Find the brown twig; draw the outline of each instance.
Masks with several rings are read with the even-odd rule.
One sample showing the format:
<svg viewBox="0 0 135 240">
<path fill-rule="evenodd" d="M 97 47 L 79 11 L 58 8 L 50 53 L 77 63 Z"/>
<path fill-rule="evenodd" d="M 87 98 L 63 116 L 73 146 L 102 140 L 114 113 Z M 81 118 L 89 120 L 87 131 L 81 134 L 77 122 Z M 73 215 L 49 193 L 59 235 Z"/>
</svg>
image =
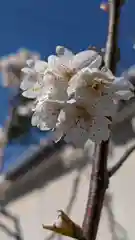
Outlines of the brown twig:
<svg viewBox="0 0 135 240">
<path fill-rule="evenodd" d="M 106 190 L 107 189 L 109 180 L 107 166 L 108 150 L 109 140 L 104 142 L 103 142 L 98 146 L 96 146 L 95 151 L 95 159 L 93 162 L 92 171 L 92 175 L 90 181 L 89 193 L 87 203 L 84 219 L 83 224 L 83 229 L 84 237 L 88 240 L 94 240 L 96 239 L 99 222 L 102 208 L 103 206 L 104 197 Z M 120 16 L 120 12 L 121 2 L 120 0 L 110 0 L 109 3 L 109 23 L 108 36 L 106 48 L 105 61 L 106 66 L 115 74 L 117 61 L 117 50 L 118 28 Z"/>
<path fill-rule="evenodd" d="M 115 165 L 108 170 L 108 173 L 110 179 L 116 172 L 117 172 L 127 159 L 134 150 L 135 152 L 135 144 L 129 148 L 123 155 Z"/>
<path fill-rule="evenodd" d="M 4 163 L 4 158 L 3 160 L 4 155 L 4 151 L 8 141 L 7 137 L 10 124 L 12 120 L 12 116 L 13 108 L 12 109 L 11 107 L 10 112 L 4 126 L 4 131 L 6 139 L 6 140 L 1 149 L 0 150 L 1 154 L 0 155 L 0 174 L 1 174 L 3 169 Z"/>
</svg>

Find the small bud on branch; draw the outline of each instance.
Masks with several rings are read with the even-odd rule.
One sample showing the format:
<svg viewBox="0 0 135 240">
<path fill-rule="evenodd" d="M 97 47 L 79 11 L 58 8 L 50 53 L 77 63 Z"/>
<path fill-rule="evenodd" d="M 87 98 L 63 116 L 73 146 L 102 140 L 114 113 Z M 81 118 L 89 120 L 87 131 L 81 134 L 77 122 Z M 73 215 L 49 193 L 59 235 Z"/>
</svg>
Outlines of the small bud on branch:
<svg viewBox="0 0 135 240">
<path fill-rule="evenodd" d="M 83 237 L 83 233 L 81 228 L 75 223 L 61 210 L 60 211 L 59 209 L 58 214 L 59 212 L 58 217 L 56 221 L 53 225 L 43 225 L 43 228 L 49 230 L 50 230 L 61 235 L 67 236 L 72 238 L 81 240 L 85 239 Z"/>
</svg>

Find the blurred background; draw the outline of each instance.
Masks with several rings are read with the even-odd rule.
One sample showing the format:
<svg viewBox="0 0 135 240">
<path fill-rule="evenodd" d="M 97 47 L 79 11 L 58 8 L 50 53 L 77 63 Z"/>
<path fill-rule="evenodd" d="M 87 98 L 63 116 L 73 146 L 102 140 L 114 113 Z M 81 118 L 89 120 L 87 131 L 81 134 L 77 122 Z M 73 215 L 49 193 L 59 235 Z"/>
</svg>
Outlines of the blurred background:
<svg viewBox="0 0 135 240">
<path fill-rule="evenodd" d="M 12 85 L 12 81 L 20 78 L 20 70 L 27 58 L 37 58 L 46 59 L 47 56 L 55 52 L 56 45 L 63 45 L 76 52 L 86 49 L 90 45 L 100 48 L 105 47 L 108 21 L 108 13 L 100 9 L 101 0 L 78 0 L 73 1 L 57 0 L 44 0 L 34 1 L 30 0 L 18 1 L 17 0 L 9 1 L 1 1 L 0 10 L 0 117 L 0 125 L 1 129 L 0 136 L 0 143 L 2 147 L 0 151 L 0 200 L 1 204 L 0 223 L 0 238 L 3 240 L 10 239 L 29 240 L 58 238 L 58 236 L 50 235 L 42 230 L 42 224 L 45 220 L 48 224 L 54 220 L 54 215 L 57 209 L 62 208 L 78 222 L 82 221 L 87 195 L 90 170 L 90 162 L 81 160 L 68 163 L 62 160 L 61 151 L 65 145 L 64 141 L 55 145 L 50 142 L 51 132 L 42 132 L 36 128 L 32 128 L 30 122 L 31 114 L 30 109 L 33 103 L 21 97 L 21 92 L 18 85 Z M 111 189 L 106 198 L 105 203 L 105 212 L 103 213 L 102 222 L 99 233 L 99 239 L 125 240 L 129 239 L 134 240 L 135 234 L 134 227 L 135 215 L 134 204 L 135 196 L 133 188 L 128 188 L 135 181 L 134 170 L 135 165 L 132 155 L 130 160 L 111 184 Z M 119 46 L 121 50 L 121 59 L 118 65 L 117 73 L 118 75 L 135 63 L 135 52 L 134 48 L 135 40 L 134 15 L 135 4 L 134 0 L 130 0 L 123 7 L 121 11 L 121 16 Z M 128 107 L 130 117 L 114 127 L 111 142 L 109 163 L 115 162 L 130 145 L 134 143 L 134 118 L 135 104 L 133 100 Z M 114 213 L 111 208 L 112 198 L 114 198 Z M 127 183 L 126 177 L 129 173 L 130 178 Z M 129 216 L 124 215 L 126 207 Z M 65 194 L 65 186 L 68 185 L 67 192 Z M 7 62 L 12 63 L 7 66 Z M 128 207 L 132 205 L 132 210 Z"/>
</svg>

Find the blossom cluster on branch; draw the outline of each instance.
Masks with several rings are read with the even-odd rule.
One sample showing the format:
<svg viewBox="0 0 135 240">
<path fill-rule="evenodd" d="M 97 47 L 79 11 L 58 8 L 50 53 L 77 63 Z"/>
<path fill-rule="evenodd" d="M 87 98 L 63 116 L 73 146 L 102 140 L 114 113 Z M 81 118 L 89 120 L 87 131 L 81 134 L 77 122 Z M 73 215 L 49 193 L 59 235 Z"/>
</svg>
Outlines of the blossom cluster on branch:
<svg viewBox="0 0 135 240">
<path fill-rule="evenodd" d="M 85 50 L 76 54 L 64 47 L 58 46 L 56 48 L 56 55 L 49 56 L 47 61 L 29 59 L 27 62 L 27 67 L 22 69 L 23 75 L 22 81 L 20 87 L 23 91 L 23 96 L 31 99 L 35 99 L 35 105 L 33 110 L 32 123 L 33 126 L 37 126 L 41 131 L 50 130 L 54 131 L 54 136 L 55 140 L 59 140 L 63 136 L 68 139 L 68 135 L 72 132 L 73 134 L 77 134 L 77 139 L 82 137 L 86 140 L 89 139 L 99 144 L 103 139 L 104 141 L 109 138 L 110 126 L 115 115 L 117 107 L 117 101 L 121 99 L 128 100 L 134 95 L 134 88 L 124 75 L 117 77 L 113 76 L 112 72 L 104 66 L 102 54 L 101 54 L 95 50 Z"/>
</svg>

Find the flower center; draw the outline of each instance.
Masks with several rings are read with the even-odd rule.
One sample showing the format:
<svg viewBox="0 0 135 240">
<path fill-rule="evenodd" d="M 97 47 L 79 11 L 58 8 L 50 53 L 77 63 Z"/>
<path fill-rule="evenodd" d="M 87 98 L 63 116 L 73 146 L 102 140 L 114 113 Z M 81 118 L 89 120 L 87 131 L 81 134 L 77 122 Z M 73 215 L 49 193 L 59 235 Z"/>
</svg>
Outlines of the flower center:
<svg viewBox="0 0 135 240">
<path fill-rule="evenodd" d="M 63 76 L 69 81 L 77 72 L 76 69 L 71 69 L 65 68 L 63 72 Z"/>
<path fill-rule="evenodd" d="M 92 79 L 92 83 L 88 86 L 90 90 L 91 91 L 95 94 L 93 95 L 97 94 L 96 95 L 98 94 L 98 96 L 102 96 L 104 91 L 104 88 L 108 86 L 109 82 L 102 79 L 96 78 L 93 80 Z"/>
</svg>

